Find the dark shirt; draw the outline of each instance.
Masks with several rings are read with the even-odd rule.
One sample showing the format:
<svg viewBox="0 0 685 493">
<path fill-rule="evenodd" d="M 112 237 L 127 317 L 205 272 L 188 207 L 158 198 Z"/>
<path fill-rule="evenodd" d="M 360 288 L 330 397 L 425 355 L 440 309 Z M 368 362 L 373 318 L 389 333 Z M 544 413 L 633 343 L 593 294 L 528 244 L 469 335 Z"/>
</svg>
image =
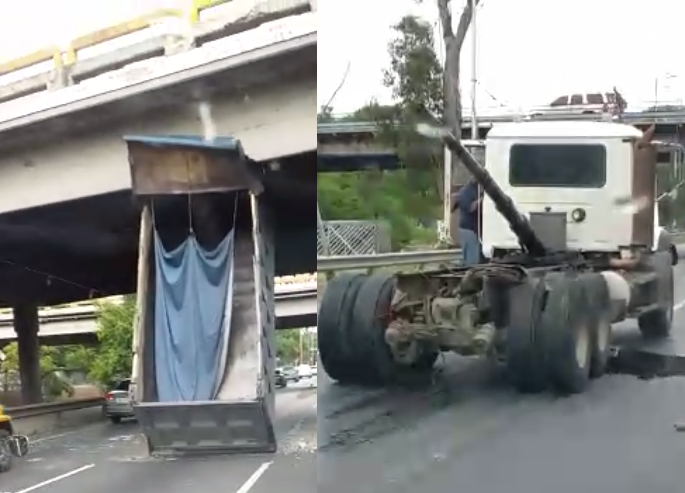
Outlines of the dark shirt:
<svg viewBox="0 0 685 493">
<path fill-rule="evenodd" d="M 478 227 L 478 208 L 472 211 L 471 210 L 472 205 L 479 197 L 479 188 L 476 182 L 468 182 L 460 191 L 457 200 L 457 207 L 459 210 L 459 228 L 473 231 L 477 231 Z"/>
</svg>

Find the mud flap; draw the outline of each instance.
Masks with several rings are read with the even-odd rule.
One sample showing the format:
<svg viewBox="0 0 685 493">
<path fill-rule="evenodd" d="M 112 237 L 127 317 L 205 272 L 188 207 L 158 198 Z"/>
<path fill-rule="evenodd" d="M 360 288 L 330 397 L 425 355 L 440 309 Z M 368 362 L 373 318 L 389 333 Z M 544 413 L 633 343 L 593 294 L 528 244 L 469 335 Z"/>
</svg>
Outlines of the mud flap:
<svg viewBox="0 0 685 493">
<path fill-rule="evenodd" d="M 136 417 L 146 437 L 149 453 L 156 456 L 226 453 L 270 453 L 276 451 L 276 440 L 271 419 L 263 401 L 241 402 L 200 401 L 184 403 L 142 403 L 133 407 Z"/>
</svg>

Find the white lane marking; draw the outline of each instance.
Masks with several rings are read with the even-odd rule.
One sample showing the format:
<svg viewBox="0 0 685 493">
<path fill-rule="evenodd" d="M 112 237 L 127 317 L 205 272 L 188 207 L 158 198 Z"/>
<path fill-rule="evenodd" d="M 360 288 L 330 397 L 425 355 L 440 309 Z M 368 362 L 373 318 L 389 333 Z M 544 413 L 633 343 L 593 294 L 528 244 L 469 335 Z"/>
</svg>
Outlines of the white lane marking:
<svg viewBox="0 0 685 493">
<path fill-rule="evenodd" d="M 260 466 L 243 484 L 235 493 L 247 493 L 254 487 L 257 482 L 269 468 L 273 463 L 273 461 L 269 462 L 266 462 L 260 465 Z M 16 492 L 19 493 L 25 493 L 23 492 Z"/>
<path fill-rule="evenodd" d="M 85 426 L 69 430 L 69 431 L 41 437 L 31 440 L 31 443 L 40 443 L 50 441 L 72 435 L 84 432 L 97 427 L 101 427 L 103 423 L 101 421 L 96 423 L 90 424 Z"/>
<path fill-rule="evenodd" d="M 685 300 L 683 300 L 674 305 L 674 311 L 677 311 L 685 307 Z"/>
<path fill-rule="evenodd" d="M 43 437 L 32 440 L 31 441 L 32 444 L 39 443 L 54 440 L 68 436 L 69 436 L 76 433 L 82 430 L 73 430 L 75 431 L 71 431 Z"/>
<path fill-rule="evenodd" d="M 49 485 L 86 471 L 95 467 L 95 464 L 89 464 L 68 472 L 54 477 L 23 489 L 13 493 L 28 493 L 39 489 Z"/>
</svg>

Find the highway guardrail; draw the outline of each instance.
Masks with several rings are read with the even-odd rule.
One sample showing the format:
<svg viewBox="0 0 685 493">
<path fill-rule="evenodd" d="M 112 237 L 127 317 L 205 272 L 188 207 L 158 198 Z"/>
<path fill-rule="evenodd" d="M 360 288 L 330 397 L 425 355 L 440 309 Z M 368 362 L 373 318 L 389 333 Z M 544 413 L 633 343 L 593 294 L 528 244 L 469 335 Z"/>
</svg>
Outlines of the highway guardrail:
<svg viewBox="0 0 685 493">
<path fill-rule="evenodd" d="M 329 256 L 317 257 L 317 272 L 330 272 L 350 270 L 364 270 L 395 266 L 436 264 L 453 262 L 461 258 L 461 249 L 451 249 L 449 250 L 438 250 L 403 252 L 348 256 Z"/>
<path fill-rule="evenodd" d="M 101 406 L 104 402 L 104 397 L 94 397 L 92 398 L 84 398 L 45 403 L 9 407 L 4 410 L 15 420 L 63 412 L 72 411 Z"/>
<path fill-rule="evenodd" d="M 461 249 L 450 249 L 448 250 L 437 250 L 393 252 L 391 253 L 347 256 L 317 256 L 317 272 L 329 274 L 337 271 L 356 270 L 369 270 L 387 267 L 414 265 L 419 266 L 429 264 L 443 264 L 458 261 L 461 257 Z M 673 243 L 680 245 L 685 244 L 685 232 L 672 232 Z"/>
<path fill-rule="evenodd" d="M 103 422 L 104 418 L 101 406 L 105 400 L 101 397 L 85 398 L 30 405 L 11 407 L 6 408 L 6 412 L 13 418 L 14 429 L 16 433 L 32 437 L 49 437 L 63 430 L 72 430 L 81 428 L 87 425 Z"/>
</svg>

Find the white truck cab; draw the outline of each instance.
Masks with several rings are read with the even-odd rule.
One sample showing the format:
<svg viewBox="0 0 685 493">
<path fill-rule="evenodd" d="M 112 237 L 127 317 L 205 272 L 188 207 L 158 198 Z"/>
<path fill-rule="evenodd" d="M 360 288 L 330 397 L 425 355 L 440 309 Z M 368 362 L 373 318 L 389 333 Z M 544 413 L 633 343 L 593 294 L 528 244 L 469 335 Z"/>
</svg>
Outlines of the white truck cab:
<svg viewBox="0 0 685 493">
<path fill-rule="evenodd" d="M 531 223 L 552 224 L 548 218 L 555 217 L 557 223 L 564 223 L 560 248 L 580 251 L 612 252 L 638 245 L 657 249 L 661 231 L 655 199 L 656 175 L 656 151 L 650 148 L 649 136 L 632 126 L 606 122 L 520 122 L 495 125 L 487 135 L 486 169 Z M 518 240 L 492 202 L 485 196 L 482 208 L 482 239 L 485 255 L 489 256 L 494 249 L 513 250 L 520 248 Z"/>
</svg>

